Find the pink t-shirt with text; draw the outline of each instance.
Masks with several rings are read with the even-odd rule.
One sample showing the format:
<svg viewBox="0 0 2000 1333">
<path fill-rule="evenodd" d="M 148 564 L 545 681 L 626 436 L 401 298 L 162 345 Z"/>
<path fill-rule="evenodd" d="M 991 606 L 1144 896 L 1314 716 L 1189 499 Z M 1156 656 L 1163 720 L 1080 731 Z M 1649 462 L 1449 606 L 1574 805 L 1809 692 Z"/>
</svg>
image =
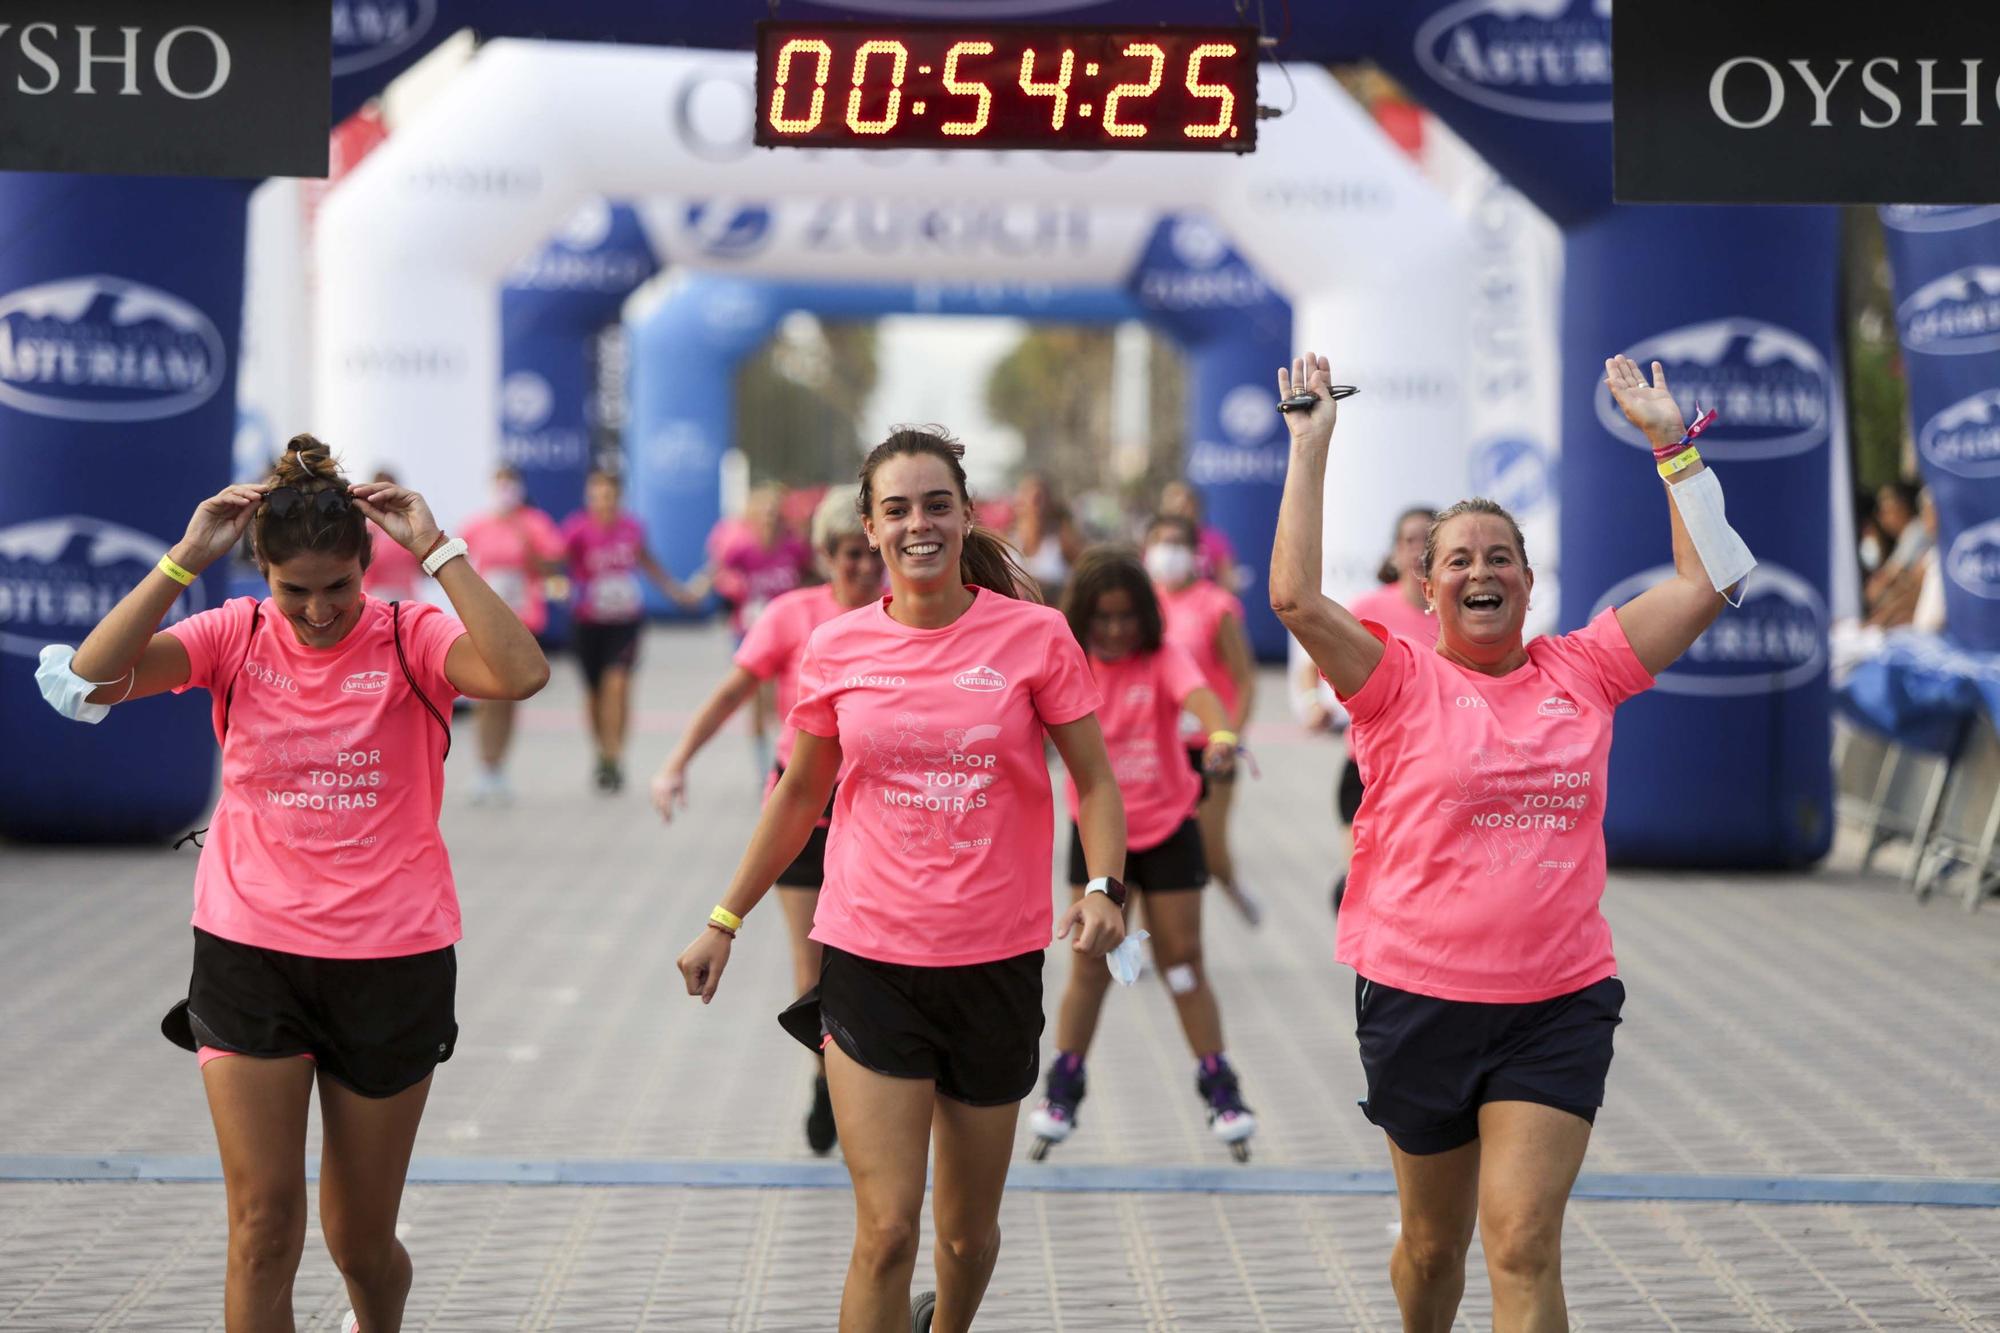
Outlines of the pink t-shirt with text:
<svg viewBox="0 0 2000 1333">
<path fill-rule="evenodd" d="M 977 588 L 972 605 L 951 625 L 931 630 L 904 626 L 888 615 L 889 598 L 826 622 L 812 633 L 799 675 L 800 698 L 789 719 L 797 729 L 840 740 L 843 768 L 825 857 L 826 873 L 811 938 L 876 961 L 934 967 L 987 963 L 1046 948 L 1051 938 L 1052 795 L 1043 746 L 1044 729 L 1089 716 L 1100 704 L 1083 655 L 1060 612 Z"/>
<path fill-rule="evenodd" d="M 417 557 L 378 528 L 371 525 L 369 531 L 371 542 L 370 563 L 363 576 L 363 591 L 382 601 L 417 601 L 421 564 Z"/>
<path fill-rule="evenodd" d="M 812 567 L 812 554 L 807 544 L 790 535 L 782 535 L 768 548 L 748 535 L 728 545 L 721 557 L 716 578 L 716 588 L 732 602 L 731 627 L 736 634 L 743 634 L 773 599 L 802 586 Z"/>
<path fill-rule="evenodd" d="M 249 640 L 254 600 L 246 596 L 168 627 L 188 652 L 190 676 L 175 692 L 204 687 L 214 696 L 213 723 L 222 745 L 222 791 L 196 870 L 193 925 L 238 943 L 320 958 L 392 958 L 441 948 L 460 939 L 460 915 L 449 858 L 438 827 L 447 736 L 412 690 L 397 659 L 389 604 L 364 596 L 359 621 L 337 646 L 305 647 L 268 598 L 261 605 L 254 641 Z M 403 603 L 399 612 L 404 656 L 419 687 L 446 718 L 456 693 L 444 673 L 445 655 L 465 630 L 458 620 L 430 605 Z"/>
<path fill-rule="evenodd" d="M 1154 586 L 1160 602 L 1166 639 L 1185 650 L 1200 670 L 1207 685 L 1217 694 L 1227 714 L 1233 717 L 1238 701 L 1237 685 L 1216 645 L 1218 631 L 1225 617 L 1234 616 L 1240 625 L 1244 614 L 1238 597 L 1206 579 L 1196 579 L 1176 591 L 1158 583 Z M 1198 732 L 1190 718 L 1183 718 L 1183 742 L 1200 743 Z"/>
<path fill-rule="evenodd" d="M 1449 1000 L 1522 1004 L 1574 992 L 1615 973 L 1610 929 L 1599 908 L 1607 874 L 1602 826 L 1614 708 L 1652 684 L 1611 609 L 1580 631 L 1527 643 L 1528 662 L 1501 678 L 1478 673 L 1370 622 L 1386 652 L 1361 689 L 1348 699 L 1353 755 L 1367 790 L 1354 823 L 1354 853 L 1338 926 L 1337 957 L 1368 980 Z"/>
<path fill-rule="evenodd" d="M 1135 852 L 1149 850 L 1166 841 L 1193 814 L 1200 797 L 1200 778 L 1188 764 L 1178 732 L 1181 707 L 1189 695 L 1207 684 L 1190 656 L 1169 642 L 1154 654 L 1135 653 L 1112 663 L 1090 656 L 1089 667 L 1102 700 L 1098 716 L 1126 813 L 1128 847 Z M 1080 798 L 1073 780 L 1066 777 L 1066 801 L 1071 820 L 1077 817 Z"/>
<path fill-rule="evenodd" d="M 490 513 L 468 521 L 461 534 L 468 544 L 474 567 L 531 632 L 539 634 L 547 627 L 548 615 L 540 563 L 559 560 L 565 556 L 564 541 L 552 518 L 542 510 L 525 505 L 506 514 Z"/>
<path fill-rule="evenodd" d="M 646 535 L 640 520 L 628 513 L 619 513 L 609 526 L 601 525 L 586 511 L 580 511 L 567 518 L 561 530 L 574 587 L 575 615 L 579 623 L 622 624 L 635 623 L 643 617 L 643 595 L 637 572 L 646 546 Z"/>
<path fill-rule="evenodd" d="M 816 627 L 848 611 L 837 600 L 831 585 L 818 585 L 778 595 L 750 628 L 734 656 L 734 663 L 760 679 L 774 681 L 777 716 L 787 720 L 798 698 L 798 671 L 809 637 Z M 788 720 L 782 725 L 776 745 L 776 759 L 780 768 L 789 763 L 797 731 Z"/>
<path fill-rule="evenodd" d="M 1346 609 L 1357 619 L 1375 621 L 1397 635 L 1427 647 L 1434 647 L 1438 637 L 1438 625 L 1435 615 L 1409 603 L 1398 584 L 1389 584 L 1374 589 L 1353 599 Z"/>
</svg>

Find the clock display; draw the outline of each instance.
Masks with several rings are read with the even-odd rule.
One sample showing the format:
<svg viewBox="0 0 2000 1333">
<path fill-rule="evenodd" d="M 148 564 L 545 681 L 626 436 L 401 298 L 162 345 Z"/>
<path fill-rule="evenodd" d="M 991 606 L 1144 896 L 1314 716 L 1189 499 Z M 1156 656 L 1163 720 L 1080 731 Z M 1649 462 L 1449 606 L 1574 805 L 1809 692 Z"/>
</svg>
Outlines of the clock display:
<svg viewBox="0 0 2000 1333">
<path fill-rule="evenodd" d="M 1255 28 L 1130 28 L 990 25 L 760 22 L 757 34 L 757 145 L 806 147 L 1145 150 L 1249 152 L 1256 147 L 1258 37 Z"/>
</svg>

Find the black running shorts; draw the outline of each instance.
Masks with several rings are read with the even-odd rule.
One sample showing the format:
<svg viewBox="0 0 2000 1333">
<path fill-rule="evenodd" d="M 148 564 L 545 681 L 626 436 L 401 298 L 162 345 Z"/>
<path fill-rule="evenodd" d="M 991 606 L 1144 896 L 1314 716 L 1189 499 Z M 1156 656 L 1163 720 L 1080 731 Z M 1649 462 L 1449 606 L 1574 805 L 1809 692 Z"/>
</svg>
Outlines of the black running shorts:
<svg viewBox="0 0 2000 1333">
<path fill-rule="evenodd" d="M 829 1037 L 852 1060 L 881 1075 L 932 1081 L 940 1094 L 973 1106 L 1007 1105 L 1026 1099 L 1037 1085 L 1043 1015 L 1042 950 L 988 963 L 946 967 L 920 967 L 868 960 L 830 945 L 824 948 L 820 984 L 780 1017 L 787 1030 L 816 1049 Z"/>
<path fill-rule="evenodd" d="M 1190 818 L 1183 821 L 1165 841 L 1149 849 L 1128 850 L 1124 880 L 1131 887 L 1150 892 L 1197 890 L 1205 886 L 1209 878 L 1199 826 L 1196 820 Z M 1068 866 L 1069 882 L 1073 887 L 1087 884 L 1090 878 L 1078 827 L 1072 823 Z"/>
<path fill-rule="evenodd" d="M 456 966 L 454 947 L 409 956 L 374 959 L 320 959 L 236 943 L 196 928 L 193 964 L 187 999 L 170 1010 L 160 1026 L 169 1040 L 189 1051 L 210 1047 L 240 1055 L 276 1058 L 311 1054 L 318 1068 L 360 1095 L 379 1098 L 395 1095 L 418 1083 L 452 1055 L 458 1031 L 454 1013 Z"/>
<path fill-rule="evenodd" d="M 599 687 L 606 672 L 613 669 L 630 671 L 636 664 L 641 628 L 640 622 L 600 623 L 578 621 L 573 625 L 572 644 L 587 684 L 593 690 Z"/>
<path fill-rule="evenodd" d="M 794 861 L 781 872 L 775 881 L 775 887 L 783 888 L 819 890 L 824 884 L 824 858 L 828 834 L 838 788 L 837 784 L 829 798 L 827 807 L 811 833 L 806 844 Z M 784 771 L 783 765 L 774 765 L 774 778 L 781 781 Z"/>
<path fill-rule="evenodd" d="M 1615 975 L 1573 993 L 1533 1003 L 1499 1004 L 1453 1001 L 1408 992 L 1356 978 L 1357 1033 L 1368 1089 L 1361 1110 L 1406 1153 L 1421 1155 L 1451 1150 L 1478 1138 L 1478 1109 L 1488 1101 L 1526 1101 L 1554 1107 L 1592 1122 L 1602 1102 L 1625 990 Z"/>
</svg>

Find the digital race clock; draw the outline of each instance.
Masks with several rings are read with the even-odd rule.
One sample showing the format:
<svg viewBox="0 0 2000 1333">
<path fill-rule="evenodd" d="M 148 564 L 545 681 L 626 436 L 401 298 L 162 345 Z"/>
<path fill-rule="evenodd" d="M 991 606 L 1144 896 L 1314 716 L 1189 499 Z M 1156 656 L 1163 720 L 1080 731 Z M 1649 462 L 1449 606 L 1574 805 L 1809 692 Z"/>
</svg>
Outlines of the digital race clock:
<svg viewBox="0 0 2000 1333">
<path fill-rule="evenodd" d="M 1256 145 L 1258 38 L 1255 28 L 1148 28 L 856 23 L 798 24 L 766 21 L 757 24 L 757 145 L 814 147 L 1252 151 Z"/>
</svg>

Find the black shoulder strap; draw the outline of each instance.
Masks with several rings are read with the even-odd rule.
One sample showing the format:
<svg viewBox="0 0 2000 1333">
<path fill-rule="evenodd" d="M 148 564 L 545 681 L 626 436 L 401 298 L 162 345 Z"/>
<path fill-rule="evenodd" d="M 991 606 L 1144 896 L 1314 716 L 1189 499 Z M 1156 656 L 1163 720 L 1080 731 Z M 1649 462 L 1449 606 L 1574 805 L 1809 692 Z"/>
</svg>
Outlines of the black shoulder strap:
<svg viewBox="0 0 2000 1333">
<path fill-rule="evenodd" d="M 392 633 L 399 665 L 412 691 L 445 733 L 445 758 L 449 755 L 452 734 L 449 722 L 418 684 L 407 662 L 400 635 L 400 600 L 395 600 L 390 603 L 392 611 Z"/>
<path fill-rule="evenodd" d="M 227 687 L 224 697 L 220 739 L 226 740 L 229 714 L 235 688 L 247 664 L 261 619 L 261 601 L 253 606 L 252 616 L 242 658 L 237 672 L 233 674 Z"/>
</svg>

